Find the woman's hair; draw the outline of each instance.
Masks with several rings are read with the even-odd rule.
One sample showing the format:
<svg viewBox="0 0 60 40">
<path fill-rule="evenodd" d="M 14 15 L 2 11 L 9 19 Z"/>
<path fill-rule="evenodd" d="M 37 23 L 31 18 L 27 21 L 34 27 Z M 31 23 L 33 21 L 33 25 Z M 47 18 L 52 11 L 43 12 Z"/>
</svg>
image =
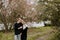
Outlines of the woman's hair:
<svg viewBox="0 0 60 40">
<path fill-rule="evenodd" d="M 19 18 L 23 19 L 24 18 L 19 15 L 15 18 Z"/>
</svg>

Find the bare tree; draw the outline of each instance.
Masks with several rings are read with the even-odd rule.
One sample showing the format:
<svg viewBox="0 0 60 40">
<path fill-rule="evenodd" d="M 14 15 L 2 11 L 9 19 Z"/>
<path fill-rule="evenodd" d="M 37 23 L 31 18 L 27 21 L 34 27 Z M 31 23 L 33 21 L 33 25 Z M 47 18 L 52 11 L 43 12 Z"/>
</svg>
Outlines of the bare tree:
<svg viewBox="0 0 60 40">
<path fill-rule="evenodd" d="M 38 14 L 37 16 L 37 12 L 35 8 L 36 7 L 35 3 L 30 5 L 28 3 L 27 5 L 27 0 L 7 0 L 4 2 L 5 1 L 2 2 L 0 10 L 1 10 L 0 14 L 1 18 L 1 20 L 5 26 L 6 31 L 9 29 L 7 28 L 11 29 L 12 28 L 15 21 L 16 21 L 16 17 L 19 15 L 21 16 L 18 16 L 24 19 L 22 20 L 33 21 L 37 20 Z M 11 25 L 10 26 L 10 27 L 7 26 Z"/>
</svg>

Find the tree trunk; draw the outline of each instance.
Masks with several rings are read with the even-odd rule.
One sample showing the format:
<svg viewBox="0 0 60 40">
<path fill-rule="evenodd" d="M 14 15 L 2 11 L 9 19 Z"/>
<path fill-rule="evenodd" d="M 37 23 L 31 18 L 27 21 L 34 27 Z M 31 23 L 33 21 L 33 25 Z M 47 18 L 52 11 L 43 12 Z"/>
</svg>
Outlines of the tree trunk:
<svg viewBox="0 0 60 40">
<path fill-rule="evenodd" d="M 5 28 L 5 32 L 8 32 L 8 25 L 6 24 L 4 24 Z"/>
<path fill-rule="evenodd" d="M 13 29 L 12 28 L 12 25 L 11 24 L 9 30 Z"/>
</svg>

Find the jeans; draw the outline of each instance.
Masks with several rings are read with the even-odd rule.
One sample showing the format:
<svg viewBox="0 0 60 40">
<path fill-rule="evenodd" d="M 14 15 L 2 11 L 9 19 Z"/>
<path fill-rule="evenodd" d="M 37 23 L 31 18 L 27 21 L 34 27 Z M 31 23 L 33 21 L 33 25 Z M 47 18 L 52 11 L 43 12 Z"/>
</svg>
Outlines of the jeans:
<svg viewBox="0 0 60 40">
<path fill-rule="evenodd" d="M 21 40 L 21 35 L 19 34 L 14 36 L 14 40 Z"/>
</svg>

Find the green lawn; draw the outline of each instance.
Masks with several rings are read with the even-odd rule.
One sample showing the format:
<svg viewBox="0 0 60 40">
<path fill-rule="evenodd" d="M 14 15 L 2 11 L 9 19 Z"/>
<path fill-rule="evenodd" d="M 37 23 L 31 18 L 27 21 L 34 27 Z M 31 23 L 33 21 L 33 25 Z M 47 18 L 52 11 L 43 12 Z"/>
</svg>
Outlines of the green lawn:
<svg viewBox="0 0 60 40">
<path fill-rule="evenodd" d="M 48 33 L 50 29 L 51 30 L 53 29 L 50 27 L 41 27 L 39 28 L 29 28 L 28 30 L 27 39 L 29 40 L 33 40 L 37 39 L 37 38 L 42 36 Z M 0 40 L 14 40 L 14 32 L 12 32 L 4 33 L 0 32 Z"/>
</svg>

